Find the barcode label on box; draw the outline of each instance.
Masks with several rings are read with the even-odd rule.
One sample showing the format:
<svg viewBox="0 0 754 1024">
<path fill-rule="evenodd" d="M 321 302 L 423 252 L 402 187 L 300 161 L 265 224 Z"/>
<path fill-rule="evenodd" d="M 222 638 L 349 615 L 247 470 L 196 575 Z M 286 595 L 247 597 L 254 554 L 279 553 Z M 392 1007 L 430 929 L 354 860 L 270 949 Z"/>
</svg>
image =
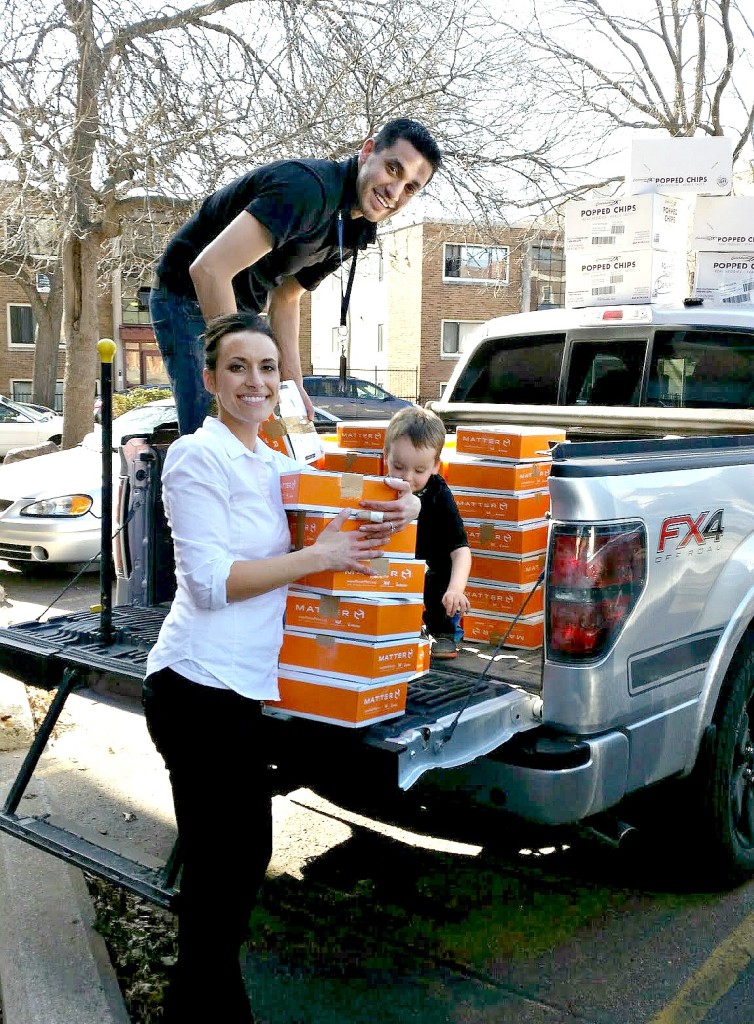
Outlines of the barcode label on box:
<svg viewBox="0 0 754 1024">
<path fill-rule="evenodd" d="M 624 279 L 624 274 L 610 274 L 610 284 L 618 284 L 623 283 Z"/>
<path fill-rule="evenodd" d="M 722 302 L 725 304 L 736 304 L 749 303 L 752 301 L 750 292 L 748 293 L 740 294 L 722 298 Z"/>
<path fill-rule="evenodd" d="M 597 246 L 614 245 L 617 241 L 616 237 L 609 235 L 603 236 L 592 236 L 591 241 L 591 245 Z"/>
<path fill-rule="evenodd" d="M 615 294 L 615 288 L 611 286 L 601 286 L 590 289 L 593 296 L 607 295 Z"/>
</svg>

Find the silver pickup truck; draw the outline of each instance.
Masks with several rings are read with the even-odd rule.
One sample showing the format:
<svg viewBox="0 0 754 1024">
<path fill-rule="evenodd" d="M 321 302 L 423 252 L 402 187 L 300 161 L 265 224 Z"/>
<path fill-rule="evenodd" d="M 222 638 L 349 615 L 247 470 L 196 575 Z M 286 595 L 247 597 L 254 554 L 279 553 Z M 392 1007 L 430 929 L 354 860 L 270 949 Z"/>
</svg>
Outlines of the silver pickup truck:
<svg viewBox="0 0 754 1024">
<path fill-rule="evenodd" d="M 551 477 L 551 526 L 544 574 L 545 644 L 528 652 L 467 643 L 457 661 L 432 670 L 409 687 L 406 715 L 357 730 L 296 718 L 270 709 L 268 723 L 282 790 L 304 784 L 351 807 L 388 813 L 408 798 L 419 804 L 443 794 L 502 812 L 506 829 L 520 819 L 550 825 L 588 823 L 656 784 L 672 784 L 691 801 L 683 834 L 705 850 L 705 871 L 722 884 L 754 869 L 754 414 L 754 313 L 694 306 L 675 310 L 644 307 L 538 312 L 492 320 L 457 367 L 441 401 L 432 404 L 451 429 L 461 422 L 564 424 L 569 439 L 554 449 Z M 119 501 L 125 528 L 116 543 L 117 596 L 107 637 L 93 612 L 0 629 L 0 669 L 48 688 L 103 672 L 137 682 L 173 592 L 171 549 L 159 501 L 160 466 L 175 431 L 164 429 L 123 446 Z M 97 858 L 97 850 L 28 818 L 22 824 L 6 806 L 0 826 L 151 898 L 169 903 L 172 883 L 119 860 Z"/>
</svg>

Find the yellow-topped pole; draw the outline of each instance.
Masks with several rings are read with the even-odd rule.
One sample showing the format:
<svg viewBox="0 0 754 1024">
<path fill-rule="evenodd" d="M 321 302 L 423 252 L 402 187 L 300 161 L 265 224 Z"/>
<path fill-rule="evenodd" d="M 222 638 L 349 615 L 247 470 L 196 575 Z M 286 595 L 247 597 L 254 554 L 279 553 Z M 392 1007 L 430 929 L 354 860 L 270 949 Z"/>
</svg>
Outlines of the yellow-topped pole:
<svg viewBox="0 0 754 1024">
<path fill-rule="evenodd" d="M 112 339 L 101 339 L 98 343 L 97 347 L 101 362 L 112 364 L 113 362 L 116 351 L 116 345 Z"/>
<path fill-rule="evenodd" d="M 113 531 L 112 510 L 112 372 L 116 346 L 112 339 L 101 339 L 97 346 L 100 360 L 101 424 L 102 472 L 100 576 L 101 601 L 100 616 L 101 637 L 106 644 L 113 643 L 112 610 L 112 535 Z"/>
</svg>

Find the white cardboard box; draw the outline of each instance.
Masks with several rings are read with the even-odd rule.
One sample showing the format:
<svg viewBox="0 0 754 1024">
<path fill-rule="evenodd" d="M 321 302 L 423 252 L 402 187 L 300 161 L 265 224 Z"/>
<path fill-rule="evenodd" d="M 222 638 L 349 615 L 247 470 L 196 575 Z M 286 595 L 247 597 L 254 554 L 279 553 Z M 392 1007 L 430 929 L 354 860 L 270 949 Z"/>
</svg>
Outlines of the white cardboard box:
<svg viewBox="0 0 754 1024">
<path fill-rule="evenodd" d="M 699 197 L 696 202 L 693 221 L 692 238 L 692 246 L 695 250 L 725 252 L 754 252 L 754 196 L 726 196 L 722 197 Z"/>
<path fill-rule="evenodd" d="M 302 397 L 295 383 L 289 380 L 281 382 L 279 392 L 279 416 L 269 420 L 263 425 L 260 432 L 263 440 L 271 447 L 286 454 L 304 464 L 309 464 L 318 460 L 323 453 L 323 445 L 312 421 L 308 420 Z"/>
<path fill-rule="evenodd" d="M 571 201 L 566 204 L 565 221 L 565 249 L 567 253 L 608 251 L 615 253 L 629 250 L 650 248 L 672 250 L 686 248 L 688 225 L 688 212 L 687 201 L 677 197 L 648 194 L 623 198 L 587 202 Z"/>
<path fill-rule="evenodd" d="M 693 295 L 708 302 L 731 305 L 749 304 L 753 302 L 752 294 L 754 290 L 754 254 L 731 252 L 704 252 L 698 252 Z"/>
<path fill-rule="evenodd" d="M 713 195 L 728 195 L 732 185 L 733 139 L 725 136 L 706 137 L 700 136 L 691 138 L 633 138 L 629 151 L 629 172 L 626 179 L 626 191 L 632 195 L 654 192 L 666 194 L 685 193 Z"/>
<path fill-rule="evenodd" d="M 578 307 L 623 304 L 680 301 L 687 295 L 685 252 L 668 252 L 647 249 L 613 255 L 568 254 L 566 258 L 566 307 Z"/>
</svg>

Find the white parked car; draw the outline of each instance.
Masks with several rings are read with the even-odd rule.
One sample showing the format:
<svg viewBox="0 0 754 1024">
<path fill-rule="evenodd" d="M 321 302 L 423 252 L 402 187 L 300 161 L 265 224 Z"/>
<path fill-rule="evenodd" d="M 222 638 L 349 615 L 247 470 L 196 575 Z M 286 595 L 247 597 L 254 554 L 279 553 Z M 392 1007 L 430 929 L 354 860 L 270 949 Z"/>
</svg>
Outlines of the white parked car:
<svg viewBox="0 0 754 1024">
<path fill-rule="evenodd" d="M 63 418 L 51 411 L 23 403 L 15 403 L 0 395 L 0 458 L 4 457 L 13 448 L 28 447 L 49 441 L 59 444 L 62 438 Z"/>
<path fill-rule="evenodd" d="M 77 447 L 62 451 L 0 466 L 0 558 L 20 567 L 33 563 L 80 563 L 98 558 L 100 550 L 102 454 L 100 426 L 96 427 Z M 130 410 L 113 421 L 113 480 L 117 484 L 119 470 L 118 447 L 122 437 L 152 430 L 161 424 L 177 420 L 173 399 L 164 399 Z"/>
</svg>

